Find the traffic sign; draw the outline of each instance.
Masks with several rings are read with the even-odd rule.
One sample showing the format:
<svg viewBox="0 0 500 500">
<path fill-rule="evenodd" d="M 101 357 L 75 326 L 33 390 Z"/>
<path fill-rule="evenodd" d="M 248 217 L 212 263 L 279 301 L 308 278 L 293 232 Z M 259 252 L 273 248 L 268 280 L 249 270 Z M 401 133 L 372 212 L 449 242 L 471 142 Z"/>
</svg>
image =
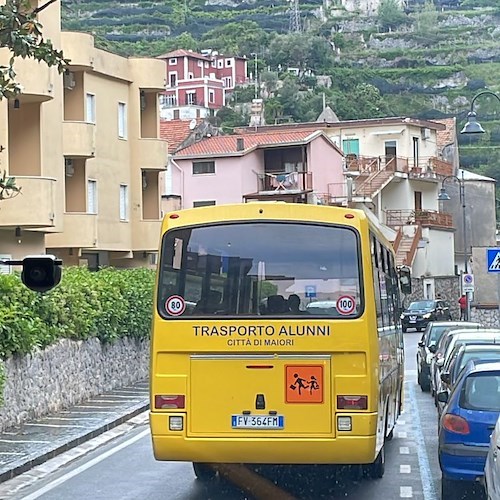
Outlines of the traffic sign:
<svg viewBox="0 0 500 500">
<path fill-rule="evenodd" d="M 487 248 L 487 272 L 492 273 L 500 273 L 500 248 Z"/>
<path fill-rule="evenodd" d="M 472 274 L 464 273 L 462 276 L 462 291 L 465 292 L 474 292 L 474 275 Z"/>
</svg>

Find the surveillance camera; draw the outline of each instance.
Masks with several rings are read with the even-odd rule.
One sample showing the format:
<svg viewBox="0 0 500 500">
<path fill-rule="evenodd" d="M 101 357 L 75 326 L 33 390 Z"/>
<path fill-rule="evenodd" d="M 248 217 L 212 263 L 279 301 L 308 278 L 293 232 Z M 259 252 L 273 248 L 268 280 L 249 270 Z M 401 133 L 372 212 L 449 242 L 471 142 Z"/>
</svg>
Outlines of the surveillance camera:
<svg viewBox="0 0 500 500">
<path fill-rule="evenodd" d="M 41 292 L 45 292 L 53 288 L 58 285 L 61 279 L 61 261 L 52 255 L 32 255 L 24 258 L 22 262 L 23 268 L 21 275 L 21 278 L 26 287 L 34 291 Z"/>
</svg>

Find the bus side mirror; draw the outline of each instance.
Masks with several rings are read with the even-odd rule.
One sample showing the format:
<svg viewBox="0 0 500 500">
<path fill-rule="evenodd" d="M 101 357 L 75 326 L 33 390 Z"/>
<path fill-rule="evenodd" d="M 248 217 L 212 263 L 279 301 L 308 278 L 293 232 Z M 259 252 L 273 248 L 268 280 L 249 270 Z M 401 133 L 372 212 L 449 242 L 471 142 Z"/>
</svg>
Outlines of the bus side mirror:
<svg viewBox="0 0 500 500">
<path fill-rule="evenodd" d="M 61 266 L 62 262 L 52 255 L 32 255 L 24 258 L 22 262 L 23 267 L 21 275 L 21 278 L 25 286 L 34 291 L 41 292 L 49 291 L 59 284 L 61 279 Z"/>
<path fill-rule="evenodd" d="M 406 295 L 411 294 L 412 289 L 411 280 L 411 272 L 409 266 L 402 266 L 398 268 L 399 276 L 399 280 L 401 292 Z"/>
</svg>

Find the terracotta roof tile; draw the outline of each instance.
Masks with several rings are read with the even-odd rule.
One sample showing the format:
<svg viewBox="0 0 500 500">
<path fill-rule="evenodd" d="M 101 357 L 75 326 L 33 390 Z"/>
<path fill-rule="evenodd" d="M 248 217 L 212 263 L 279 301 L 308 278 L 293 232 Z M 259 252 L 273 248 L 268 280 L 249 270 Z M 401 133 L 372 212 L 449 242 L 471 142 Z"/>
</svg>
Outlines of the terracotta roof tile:
<svg viewBox="0 0 500 500">
<path fill-rule="evenodd" d="M 168 141 L 168 150 L 170 154 L 174 153 L 177 147 L 190 135 L 191 131 L 190 125 L 192 120 L 184 120 L 177 119 L 173 120 L 160 120 L 160 138 Z M 204 120 L 200 118 L 195 120 L 197 125 Z"/>
<path fill-rule="evenodd" d="M 160 55 L 156 58 L 163 59 L 188 56 L 199 59 L 210 61 L 210 58 L 199 53 L 183 49 L 179 49 Z"/>
<path fill-rule="evenodd" d="M 309 130 L 284 130 L 270 133 L 259 133 L 238 135 L 216 136 L 204 139 L 177 152 L 176 157 L 191 156 L 206 156 L 229 155 L 245 154 L 251 150 L 258 147 L 269 146 L 284 144 L 302 143 L 318 135 L 324 134 Z M 243 150 L 238 151 L 237 146 L 238 139 L 243 140 Z"/>
</svg>

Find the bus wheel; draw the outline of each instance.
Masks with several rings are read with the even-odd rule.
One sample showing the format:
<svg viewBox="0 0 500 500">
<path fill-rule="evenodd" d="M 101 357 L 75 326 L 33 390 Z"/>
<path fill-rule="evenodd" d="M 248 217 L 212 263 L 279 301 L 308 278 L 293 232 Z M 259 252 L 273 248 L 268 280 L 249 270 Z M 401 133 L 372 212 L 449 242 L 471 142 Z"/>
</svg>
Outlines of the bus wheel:
<svg viewBox="0 0 500 500">
<path fill-rule="evenodd" d="M 381 449 L 375 461 L 371 464 L 367 464 L 363 467 L 365 467 L 366 475 L 370 478 L 375 479 L 379 479 L 383 477 L 385 470 L 385 444 Z"/>
<path fill-rule="evenodd" d="M 201 481 L 206 483 L 210 482 L 214 480 L 217 474 L 216 470 L 209 465 L 211 464 L 193 462 L 193 469 L 197 479 Z"/>
</svg>

